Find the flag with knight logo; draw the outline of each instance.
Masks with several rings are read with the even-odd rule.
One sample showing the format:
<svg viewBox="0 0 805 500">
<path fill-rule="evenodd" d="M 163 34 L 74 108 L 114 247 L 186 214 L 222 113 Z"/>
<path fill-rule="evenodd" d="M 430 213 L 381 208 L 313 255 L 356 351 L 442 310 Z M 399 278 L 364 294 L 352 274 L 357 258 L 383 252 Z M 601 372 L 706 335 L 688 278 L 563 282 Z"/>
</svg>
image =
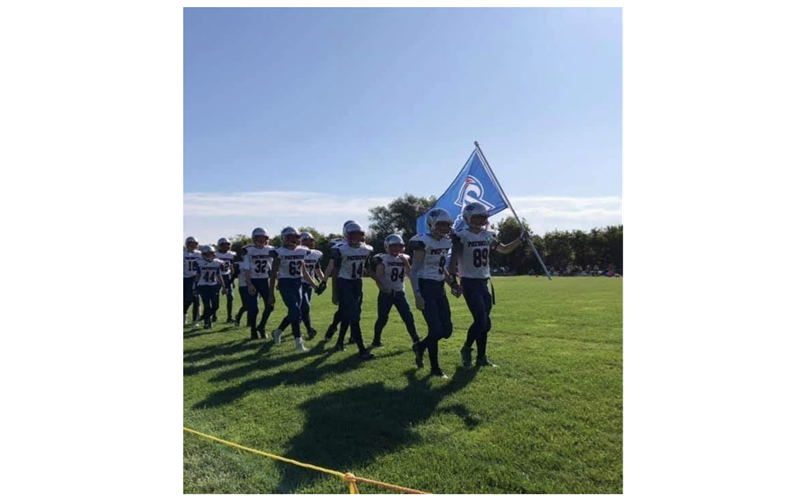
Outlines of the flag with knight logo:
<svg viewBox="0 0 805 500">
<path fill-rule="evenodd" d="M 511 210 L 515 219 L 525 232 L 525 228 L 498 182 L 476 140 L 474 150 L 456 178 L 445 192 L 429 210 L 417 218 L 417 224 L 416 229 L 419 234 L 427 234 L 426 213 L 434 208 L 441 208 L 449 212 L 454 220 L 453 231 L 461 230 L 465 226 L 461 214 L 465 205 L 474 202 L 480 203 L 486 207 L 490 216 L 494 215 L 507 208 Z M 544 273 L 550 281 L 551 277 L 531 238 L 526 239 L 537 259 Z"/>
<path fill-rule="evenodd" d="M 497 214 L 508 207 L 505 197 L 483 156 L 476 147 L 454 181 L 432 208 L 441 208 L 447 210 L 454 219 L 453 231 L 461 230 L 464 226 L 461 214 L 464 206 L 472 202 L 479 202 L 487 208 L 490 216 Z M 417 218 L 417 232 L 421 234 L 428 233 L 424 214 Z"/>
</svg>

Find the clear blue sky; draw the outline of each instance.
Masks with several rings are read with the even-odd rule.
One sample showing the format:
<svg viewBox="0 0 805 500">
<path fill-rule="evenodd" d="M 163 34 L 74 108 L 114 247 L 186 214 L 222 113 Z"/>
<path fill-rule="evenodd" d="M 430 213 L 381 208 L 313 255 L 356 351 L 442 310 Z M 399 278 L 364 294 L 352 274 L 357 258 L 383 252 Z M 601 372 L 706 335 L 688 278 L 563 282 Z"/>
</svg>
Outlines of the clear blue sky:
<svg viewBox="0 0 805 500">
<path fill-rule="evenodd" d="M 205 215 L 188 207 L 187 194 L 277 191 L 322 192 L 338 197 L 389 198 L 409 192 L 419 195 L 440 195 L 452 180 L 478 139 L 509 197 L 563 197 L 574 198 L 621 197 L 622 93 L 622 18 L 620 9 L 307 9 L 251 8 L 247 9 L 184 9 L 184 155 L 185 227 L 203 222 Z M 236 222 L 236 214 L 220 215 Z"/>
</svg>

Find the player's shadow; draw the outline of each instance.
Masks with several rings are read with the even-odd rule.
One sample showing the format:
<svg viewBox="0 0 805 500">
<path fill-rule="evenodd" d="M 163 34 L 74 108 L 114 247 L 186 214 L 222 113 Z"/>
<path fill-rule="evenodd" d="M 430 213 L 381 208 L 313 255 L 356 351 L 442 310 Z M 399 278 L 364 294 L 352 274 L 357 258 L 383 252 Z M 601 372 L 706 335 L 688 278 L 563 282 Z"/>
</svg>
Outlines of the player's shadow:
<svg viewBox="0 0 805 500">
<path fill-rule="evenodd" d="M 252 391 L 264 391 L 282 385 L 309 385 L 314 384 L 326 377 L 346 373 L 359 368 L 365 362 L 360 360 L 354 355 L 349 355 L 342 360 L 336 363 L 324 365 L 326 361 L 337 352 L 332 350 L 325 351 L 324 344 L 320 343 L 305 353 L 296 353 L 284 356 L 264 357 L 257 359 L 250 363 L 240 365 L 211 377 L 209 382 L 224 382 L 238 380 L 254 372 L 263 372 L 291 362 L 310 357 L 310 362 L 295 370 L 289 370 L 246 380 L 236 385 L 211 393 L 208 397 L 193 406 L 197 409 L 201 409 L 231 404 Z M 373 363 L 382 362 L 383 359 L 404 354 L 408 351 L 400 351 L 369 362 Z"/>
<path fill-rule="evenodd" d="M 183 373 L 185 377 L 196 375 L 203 372 L 216 369 L 230 367 L 234 365 L 240 365 L 244 363 L 251 363 L 257 360 L 263 359 L 267 357 L 274 344 L 271 342 L 257 345 L 250 353 L 240 357 L 235 358 L 227 357 L 217 359 L 204 363 L 194 362 L 191 364 L 185 364 Z"/>
<path fill-rule="evenodd" d="M 194 349 L 189 349 L 184 351 L 184 362 L 189 363 L 193 363 L 223 356 L 233 356 L 252 351 L 263 351 L 270 348 L 273 344 L 273 341 L 261 340 L 252 340 L 244 338 L 225 343 Z"/>
<path fill-rule="evenodd" d="M 213 328 L 215 329 L 207 329 L 200 327 L 192 327 L 184 332 L 183 338 L 188 339 L 202 336 L 207 335 L 214 335 L 228 332 L 230 331 L 239 329 L 241 327 L 238 327 L 233 324 L 229 325 Z"/>
<path fill-rule="evenodd" d="M 188 339 L 219 333 L 211 329 L 197 328 L 194 327 L 184 332 L 183 337 L 184 339 Z"/>
<path fill-rule="evenodd" d="M 285 457 L 344 472 L 351 472 L 368 465 L 379 455 L 387 454 L 416 443 L 421 439 L 415 428 L 426 421 L 435 413 L 453 413 L 463 420 L 465 426 L 471 430 L 479 423 L 464 405 L 457 404 L 439 408 L 440 401 L 461 390 L 474 378 L 477 370 L 459 370 L 449 382 L 438 387 L 428 379 L 416 377 L 414 369 L 405 373 L 409 384 L 403 389 L 388 388 L 382 383 L 371 383 L 327 394 L 307 401 L 300 406 L 306 416 L 305 429 L 287 443 Z M 300 487 L 322 479 L 319 475 L 295 466 L 282 465 L 282 478 L 277 487 L 276 493 L 289 493 L 298 491 Z"/>
</svg>

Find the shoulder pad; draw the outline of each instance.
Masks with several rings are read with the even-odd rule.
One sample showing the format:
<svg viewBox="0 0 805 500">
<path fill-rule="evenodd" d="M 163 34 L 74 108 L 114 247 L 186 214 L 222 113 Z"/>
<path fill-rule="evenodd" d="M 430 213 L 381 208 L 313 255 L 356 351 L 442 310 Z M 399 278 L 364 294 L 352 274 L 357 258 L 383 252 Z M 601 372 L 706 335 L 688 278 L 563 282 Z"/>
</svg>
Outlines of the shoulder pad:
<svg viewBox="0 0 805 500">
<path fill-rule="evenodd" d="M 278 258 L 279 256 L 279 254 L 276 249 L 273 248 L 269 250 L 269 256 L 273 258 Z"/>
<path fill-rule="evenodd" d="M 420 239 L 416 239 L 412 238 L 412 239 L 409 243 L 410 248 L 414 251 L 418 250 L 422 250 L 424 251 L 426 247 L 425 242 Z"/>
<path fill-rule="evenodd" d="M 340 258 L 341 256 L 341 252 L 338 246 L 334 246 L 330 249 L 331 257 L 334 258 Z"/>
</svg>

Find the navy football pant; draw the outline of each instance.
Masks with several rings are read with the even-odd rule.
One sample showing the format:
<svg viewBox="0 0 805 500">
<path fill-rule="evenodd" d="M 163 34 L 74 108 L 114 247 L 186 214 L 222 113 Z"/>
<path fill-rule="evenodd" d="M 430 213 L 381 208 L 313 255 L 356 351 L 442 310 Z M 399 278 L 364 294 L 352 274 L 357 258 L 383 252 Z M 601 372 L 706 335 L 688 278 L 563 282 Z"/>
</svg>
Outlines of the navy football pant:
<svg viewBox="0 0 805 500">
<path fill-rule="evenodd" d="M 228 275 L 223 275 L 222 277 L 225 285 L 226 295 L 227 320 L 232 320 L 232 312 L 234 297 L 233 288 L 233 284 L 232 275 L 230 274 Z"/>
<path fill-rule="evenodd" d="M 214 316 L 219 306 L 219 301 L 220 285 L 216 284 L 214 285 L 198 286 L 197 289 L 202 300 L 204 309 L 201 319 L 205 324 L 211 322 L 212 317 Z"/>
<path fill-rule="evenodd" d="M 419 343 L 420 349 L 427 349 L 432 370 L 439 369 L 438 354 L 438 340 L 449 338 L 452 334 L 453 329 L 450 306 L 444 290 L 444 281 L 441 281 L 419 278 L 419 289 L 424 301 L 424 309 L 423 314 L 428 327 L 428 335 Z"/>
<path fill-rule="evenodd" d="M 250 326 L 253 334 L 265 331 L 265 326 L 270 315 L 273 310 L 273 306 L 269 302 L 269 282 L 268 278 L 256 278 L 251 280 L 252 284 L 256 289 L 257 293 L 253 296 L 247 291 L 246 295 L 249 301 L 248 312 L 248 326 Z M 258 302 L 258 296 L 262 298 L 264 308 L 260 323 L 259 325 L 255 325 L 259 309 Z"/>
<path fill-rule="evenodd" d="M 491 320 L 492 298 L 488 288 L 488 279 L 480 279 L 462 278 L 461 283 L 465 300 L 473 318 L 473 322 L 469 328 L 464 346 L 466 348 L 470 348 L 473 343 L 477 343 L 478 354 L 478 359 L 483 359 L 486 355 L 487 338 L 492 325 Z"/>
<path fill-rule="evenodd" d="M 193 322 L 198 321 L 199 311 L 199 298 L 193 294 L 193 283 L 196 277 L 184 277 L 183 289 L 184 293 L 184 314 L 186 318 L 188 309 L 192 303 L 192 318 Z"/>
<path fill-rule="evenodd" d="M 338 344 L 343 344 L 347 326 L 351 328 L 351 336 L 358 347 L 361 354 L 366 351 L 362 338 L 360 320 L 363 294 L 362 291 L 362 279 L 351 280 L 342 278 L 337 278 L 337 292 L 339 303 L 341 307 L 341 317 L 342 323 L 338 339 Z"/>
<path fill-rule="evenodd" d="M 288 309 L 288 313 L 279 325 L 278 329 L 283 330 L 290 324 L 294 338 L 300 338 L 301 303 L 302 303 L 301 278 L 280 278 L 278 287 L 284 303 Z"/>
<path fill-rule="evenodd" d="M 419 339 L 410 306 L 404 291 L 394 291 L 390 294 L 379 292 L 377 304 L 378 317 L 374 329 L 374 343 L 380 343 L 382 331 L 387 324 L 392 306 L 395 306 L 402 319 L 413 342 L 417 342 Z"/>
</svg>

